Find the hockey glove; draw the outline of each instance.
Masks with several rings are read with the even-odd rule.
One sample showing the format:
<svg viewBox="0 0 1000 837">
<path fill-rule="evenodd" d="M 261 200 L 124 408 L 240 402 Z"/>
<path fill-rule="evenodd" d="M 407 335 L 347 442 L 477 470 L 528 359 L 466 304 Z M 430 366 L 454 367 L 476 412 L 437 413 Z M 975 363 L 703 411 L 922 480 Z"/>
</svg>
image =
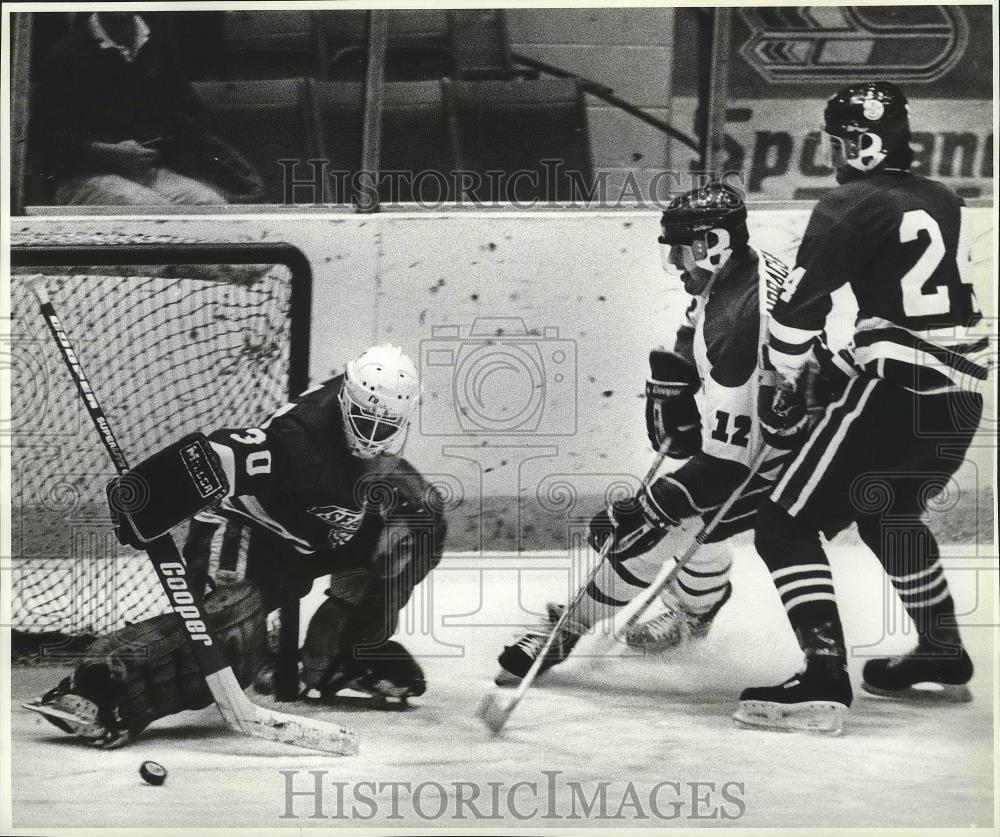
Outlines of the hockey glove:
<svg viewBox="0 0 1000 837">
<path fill-rule="evenodd" d="M 823 342 L 817 338 L 815 346 L 815 354 L 819 364 L 817 373 L 812 383 L 811 404 L 818 408 L 823 408 L 840 398 L 851 378 L 858 376 L 859 370 L 854 360 L 853 345 L 841 349 L 835 353 Z"/>
<path fill-rule="evenodd" d="M 804 441 L 811 427 L 812 417 L 808 408 L 805 369 L 799 380 L 800 386 L 784 379 L 769 362 L 766 345 L 762 351 L 762 362 L 758 401 L 758 413 L 763 438 L 768 445 L 779 450 L 790 450 L 799 447 Z"/>
<path fill-rule="evenodd" d="M 701 450 L 701 419 L 695 400 L 695 394 L 702 385 L 697 371 L 687 360 L 672 352 L 655 349 L 650 354 L 649 360 L 651 374 L 646 383 L 646 416 L 647 434 L 653 448 L 658 451 L 667 439 L 669 444 L 666 454 L 673 458 L 687 458 Z"/>
<path fill-rule="evenodd" d="M 669 516 L 653 499 L 647 487 L 628 500 L 616 501 L 595 515 L 589 524 L 588 541 L 593 549 L 600 551 L 609 537 L 616 538 L 609 555 L 617 560 L 627 560 L 647 552 L 660 542 L 671 526 L 677 525 L 678 521 Z"/>
<path fill-rule="evenodd" d="M 219 458 L 203 434 L 194 433 L 165 448 L 108 483 L 106 490 L 113 525 L 119 542 L 140 549 L 185 520 L 214 505 L 228 495 L 229 483 Z"/>
</svg>

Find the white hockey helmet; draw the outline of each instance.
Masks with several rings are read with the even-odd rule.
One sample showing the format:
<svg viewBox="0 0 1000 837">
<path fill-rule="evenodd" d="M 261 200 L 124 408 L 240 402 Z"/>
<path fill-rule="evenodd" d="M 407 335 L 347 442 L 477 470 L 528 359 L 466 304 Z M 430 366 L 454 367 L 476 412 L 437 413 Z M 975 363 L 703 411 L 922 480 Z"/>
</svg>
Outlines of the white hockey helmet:
<svg viewBox="0 0 1000 837">
<path fill-rule="evenodd" d="M 420 392 L 417 370 L 411 359 L 397 346 L 385 344 L 369 348 L 347 364 L 339 397 L 347 441 L 354 454 L 361 458 L 371 458 L 386 452 L 399 452 L 405 442 L 409 421 L 418 403 Z"/>
</svg>

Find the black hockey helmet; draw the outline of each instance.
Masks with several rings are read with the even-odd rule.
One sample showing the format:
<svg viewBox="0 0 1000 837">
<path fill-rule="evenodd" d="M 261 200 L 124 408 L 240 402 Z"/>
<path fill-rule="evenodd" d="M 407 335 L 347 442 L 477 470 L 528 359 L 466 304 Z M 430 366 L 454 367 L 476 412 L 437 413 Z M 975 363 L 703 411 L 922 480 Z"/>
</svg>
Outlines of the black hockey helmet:
<svg viewBox="0 0 1000 837">
<path fill-rule="evenodd" d="M 893 83 L 879 81 L 852 85 L 837 92 L 828 100 L 824 113 L 824 130 L 835 147 L 839 146 L 841 161 L 834 159 L 834 169 L 840 169 L 845 165 L 864 173 L 870 172 L 882 165 L 892 153 L 907 150 L 910 137 L 907 99 L 901 89 Z M 910 159 L 906 159 L 901 167 L 908 167 Z"/>
<path fill-rule="evenodd" d="M 658 240 L 665 270 L 672 273 L 681 268 L 675 248 L 688 247 L 691 251 L 689 257 L 695 266 L 706 272 L 703 282 L 691 282 L 695 278 L 689 275 L 684 287 L 691 293 L 699 293 L 710 277 L 719 272 L 733 254 L 740 254 L 748 248 L 747 211 L 741 193 L 725 183 L 714 182 L 706 186 L 692 190 L 673 199 L 661 216 L 661 234 Z"/>
</svg>

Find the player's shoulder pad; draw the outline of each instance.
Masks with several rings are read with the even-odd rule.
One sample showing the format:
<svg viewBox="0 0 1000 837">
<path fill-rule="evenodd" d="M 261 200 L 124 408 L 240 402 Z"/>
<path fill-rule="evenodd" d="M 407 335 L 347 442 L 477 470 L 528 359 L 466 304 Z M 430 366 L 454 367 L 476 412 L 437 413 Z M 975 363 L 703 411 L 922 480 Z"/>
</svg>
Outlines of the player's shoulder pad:
<svg viewBox="0 0 1000 837">
<path fill-rule="evenodd" d="M 787 281 L 791 271 L 788 265 L 782 260 L 764 250 L 758 250 L 758 270 L 761 310 L 769 313 L 772 309 Z"/>
<path fill-rule="evenodd" d="M 849 181 L 823 193 L 818 200 L 811 215 L 811 219 L 819 217 L 828 225 L 835 225 L 851 219 L 860 205 L 867 201 L 872 193 L 868 185 L 863 179 Z"/>
<path fill-rule="evenodd" d="M 760 301 L 759 254 L 752 259 L 741 262 L 738 275 L 733 275 L 713 292 L 706 305 L 703 329 L 707 358 L 711 366 L 710 377 L 725 387 L 741 387 L 756 369 L 761 315 Z"/>
<path fill-rule="evenodd" d="M 273 427 L 286 427 L 290 424 L 296 424 L 311 432 L 314 428 L 322 434 L 326 432 L 325 427 L 335 416 L 339 416 L 338 396 L 342 376 L 337 376 L 314 385 L 298 394 L 293 400 L 281 407 L 260 426 L 265 429 Z"/>
<path fill-rule="evenodd" d="M 918 184 L 922 191 L 931 197 L 931 200 L 938 201 L 945 205 L 961 207 L 966 206 L 966 201 L 948 185 L 940 181 L 929 178 L 920 175 L 910 174 L 916 184 Z"/>
<path fill-rule="evenodd" d="M 847 182 L 823 194 L 818 201 L 810 217 L 808 232 L 817 233 L 840 226 L 846 226 L 856 229 L 867 229 L 893 214 L 886 209 L 894 204 L 893 191 L 885 188 L 871 178 L 859 178 Z"/>
</svg>

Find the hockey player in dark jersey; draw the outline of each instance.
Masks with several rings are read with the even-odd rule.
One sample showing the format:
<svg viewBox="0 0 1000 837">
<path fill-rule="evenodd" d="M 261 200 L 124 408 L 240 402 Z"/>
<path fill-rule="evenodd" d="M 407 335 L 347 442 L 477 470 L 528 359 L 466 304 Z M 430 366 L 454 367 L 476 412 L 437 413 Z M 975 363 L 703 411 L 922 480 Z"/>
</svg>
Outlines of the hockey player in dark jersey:
<svg viewBox="0 0 1000 837">
<path fill-rule="evenodd" d="M 440 496 L 400 454 L 419 395 L 418 375 L 412 362 L 397 346 L 375 346 L 348 363 L 344 373 L 307 391 L 256 427 L 224 428 L 200 437 L 216 454 L 226 497 L 199 511 L 191 522 L 183 551 L 191 589 L 207 593 L 205 607 L 242 685 L 253 681 L 267 655 L 266 616 L 290 596 L 305 596 L 318 576 L 331 575 L 327 596 L 311 619 L 301 654 L 305 686 L 313 695 L 330 696 L 345 688 L 402 699 L 424 693 L 422 668 L 393 636 L 400 612 L 414 589 L 440 561 L 446 532 Z M 180 618 L 170 613 L 132 625 L 95 642 L 72 674 L 31 707 L 65 730 L 108 745 L 128 742 L 153 720 L 178 711 L 206 706 L 212 700 L 183 636 Z M 182 476 L 168 485 L 167 497 L 177 485 L 177 506 L 146 510 L 162 529 L 179 524 L 192 513 L 181 499 L 190 488 Z M 123 541 L 141 549 L 143 541 L 112 498 L 117 533 Z M 121 478 L 156 479 L 155 455 Z"/>
<path fill-rule="evenodd" d="M 847 653 L 828 562 L 818 538 L 821 531 L 828 539 L 854 521 L 862 539 L 878 557 L 918 630 L 917 649 L 900 657 L 869 659 L 863 668 L 863 689 L 876 694 L 905 695 L 915 684 L 934 684 L 958 699 L 967 698 L 973 667 L 959 637 L 954 608 L 934 537 L 921 518 L 929 499 L 946 484 L 962 461 L 981 417 L 987 337 L 974 331 L 980 315 L 967 271 L 971 260 L 963 201 L 943 185 L 913 174 L 907 101 L 901 90 L 889 82 L 853 85 L 835 94 L 825 106 L 825 126 L 839 186 L 820 199 L 809 220 L 788 285 L 773 308 L 766 351 L 778 374 L 778 387 L 761 394 L 760 415 L 765 438 L 777 446 L 797 444 L 810 429 L 804 398 L 815 359 L 810 348 L 831 309 L 831 292 L 849 282 L 859 307 L 854 338 L 859 372 L 839 400 L 830 405 L 758 514 L 755 543 L 768 567 L 805 656 L 805 669 L 782 685 L 744 690 L 736 720 L 754 726 L 839 732 L 853 696 L 847 670 Z"/>
<path fill-rule="evenodd" d="M 647 431 L 654 450 L 668 440 L 668 455 L 688 461 L 632 499 L 617 502 L 593 516 L 588 539 L 596 551 L 613 532 L 616 543 L 561 636 L 557 637 L 543 664 L 543 671 L 564 660 L 583 633 L 626 605 L 650 584 L 661 566 L 693 532 L 745 480 L 760 443 L 756 414 L 759 349 L 765 315 L 788 275 L 782 262 L 750 247 L 744 202 L 737 191 L 719 183 L 676 197 L 662 214 L 661 251 L 666 272 L 682 281 L 692 300 L 671 352 L 655 349 L 650 356 L 651 376 L 647 383 Z M 724 540 L 752 527 L 757 504 L 772 487 L 786 453 L 780 452 L 767 460 L 718 528 L 664 592 L 662 613 L 628 631 L 627 643 L 655 651 L 665 651 L 691 638 L 703 637 L 732 592 L 729 577 L 732 556 Z M 497 684 L 517 683 L 531 667 L 563 607 L 550 604 L 547 620 L 502 651 Z"/>
</svg>

